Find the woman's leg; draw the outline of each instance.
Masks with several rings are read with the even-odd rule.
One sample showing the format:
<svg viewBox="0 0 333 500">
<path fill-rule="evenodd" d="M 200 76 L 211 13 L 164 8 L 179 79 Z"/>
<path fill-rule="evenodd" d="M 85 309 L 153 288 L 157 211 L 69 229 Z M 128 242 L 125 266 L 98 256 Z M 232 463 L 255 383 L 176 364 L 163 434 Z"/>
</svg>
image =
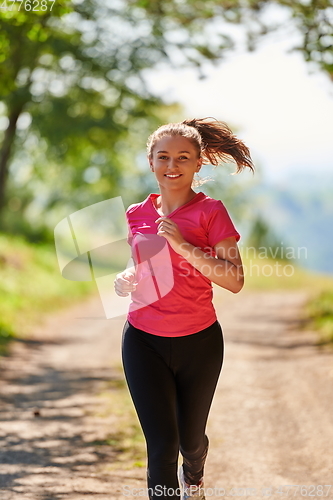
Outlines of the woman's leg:
<svg viewBox="0 0 333 500">
<path fill-rule="evenodd" d="M 177 417 L 177 398 L 174 374 L 168 365 L 171 349 L 170 338 L 156 336 L 135 328 L 126 321 L 123 332 L 122 347 L 122 357 L 125 374 L 128 385 L 146 441 L 147 447 L 148 462 L 147 479 L 150 498 L 156 500 L 175 500 L 179 498 L 178 492 L 177 466 L 179 451 L 179 441 Z M 169 489 L 169 495 L 164 493 Z"/>
<path fill-rule="evenodd" d="M 203 475 L 204 465 L 208 449 L 208 438 L 205 433 L 207 420 L 212 401 L 222 366 L 224 353 L 224 345 L 222 329 L 218 321 L 204 330 L 192 335 L 172 339 L 174 343 L 173 362 L 176 372 L 178 423 L 180 443 L 180 450 L 183 456 L 183 466 L 185 479 L 188 484 L 197 484 Z"/>
</svg>

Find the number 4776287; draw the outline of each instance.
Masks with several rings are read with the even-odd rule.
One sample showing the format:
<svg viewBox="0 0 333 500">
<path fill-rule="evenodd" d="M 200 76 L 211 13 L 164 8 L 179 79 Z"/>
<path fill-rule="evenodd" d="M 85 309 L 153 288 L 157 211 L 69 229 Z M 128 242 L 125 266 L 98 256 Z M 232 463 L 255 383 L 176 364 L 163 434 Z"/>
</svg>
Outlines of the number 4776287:
<svg viewBox="0 0 333 500">
<path fill-rule="evenodd" d="M 5 10 L 12 11 L 14 7 L 18 6 L 17 9 L 18 11 L 22 10 L 29 11 L 52 11 L 55 1 L 56 0 L 40 0 L 42 1 L 36 0 L 4 0 L 0 5 L 0 10 Z"/>
</svg>

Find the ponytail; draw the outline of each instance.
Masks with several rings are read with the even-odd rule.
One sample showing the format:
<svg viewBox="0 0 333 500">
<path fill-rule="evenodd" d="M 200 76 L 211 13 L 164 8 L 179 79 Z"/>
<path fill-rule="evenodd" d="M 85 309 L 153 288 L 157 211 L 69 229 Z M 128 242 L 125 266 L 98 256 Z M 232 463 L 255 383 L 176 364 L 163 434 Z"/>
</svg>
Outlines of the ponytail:
<svg viewBox="0 0 333 500">
<path fill-rule="evenodd" d="M 254 173 L 254 167 L 248 147 L 239 139 L 235 136 L 226 124 L 217 120 L 211 121 L 207 118 L 201 119 L 187 119 L 180 123 L 171 123 L 160 127 L 148 138 L 147 147 L 148 156 L 152 157 L 154 147 L 157 141 L 166 136 L 182 136 L 190 140 L 198 151 L 198 156 L 203 158 L 203 163 L 217 165 L 221 162 L 229 162 L 232 157 L 237 166 L 236 174 L 240 172 L 247 167 Z"/>
<path fill-rule="evenodd" d="M 201 148 L 202 150 L 201 155 L 204 159 L 204 163 L 209 163 L 215 166 L 222 162 L 228 162 L 232 157 L 237 166 L 236 174 L 240 172 L 247 167 L 254 173 L 254 167 L 248 147 L 239 139 L 234 135 L 226 123 L 218 121 L 207 121 L 207 117 L 203 119 L 192 119 L 184 120 L 182 124 L 192 127 L 198 130 L 202 140 Z"/>
</svg>

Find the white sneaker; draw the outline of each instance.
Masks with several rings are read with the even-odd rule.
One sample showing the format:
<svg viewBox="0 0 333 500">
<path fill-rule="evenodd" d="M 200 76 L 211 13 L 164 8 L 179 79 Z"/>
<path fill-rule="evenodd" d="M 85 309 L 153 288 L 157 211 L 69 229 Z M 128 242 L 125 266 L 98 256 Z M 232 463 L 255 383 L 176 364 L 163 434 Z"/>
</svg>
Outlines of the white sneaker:
<svg viewBox="0 0 333 500">
<path fill-rule="evenodd" d="M 181 465 L 179 469 L 179 474 L 178 472 L 181 491 L 182 491 L 181 500 L 195 499 L 196 500 L 205 500 L 204 487 L 203 477 L 198 484 L 199 485 L 190 485 L 185 482 L 184 475 L 183 466 Z"/>
</svg>

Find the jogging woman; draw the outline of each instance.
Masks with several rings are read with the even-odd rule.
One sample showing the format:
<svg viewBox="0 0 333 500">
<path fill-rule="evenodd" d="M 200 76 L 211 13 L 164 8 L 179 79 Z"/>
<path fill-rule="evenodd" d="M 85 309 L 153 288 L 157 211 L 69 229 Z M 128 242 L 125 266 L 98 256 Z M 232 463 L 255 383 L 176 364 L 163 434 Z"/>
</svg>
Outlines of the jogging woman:
<svg viewBox="0 0 333 500">
<path fill-rule="evenodd" d="M 125 375 L 146 441 L 148 458 L 147 467 L 148 494 L 151 500 L 189 498 L 204 499 L 203 473 L 209 442 L 205 432 L 208 415 L 222 366 L 224 350 L 223 334 L 212 303 L 212 282 L 234 293 L 240 292 L 244 282 L 242 264 L 237 245 L 240 237 L 223 203 L 192 189 L 194 177 L 205 162 L 216 166 L 220 161 L 235 161 L 238 173 L 246 167 L 254 169 L 248 148 L 231 131 L 224 123 L 206 119 L 193 119 L 161 126 L 150 137 L 147 144 L 150 169 L 155 174 L 160 194 L 151 194 L 142 202 L 130 206 L 126 212 L 129 229 L 128 241 L 132 249 L 133 266 L 118 274 L 115 283 L 115 291 L 120 296 L 131 294 L 131 302 L 122 338 L 122 356 Z M 180 451 L 183 459 L 179 472 L 180 489 L 177 474 L 177 464 Z"/>
</svg>

